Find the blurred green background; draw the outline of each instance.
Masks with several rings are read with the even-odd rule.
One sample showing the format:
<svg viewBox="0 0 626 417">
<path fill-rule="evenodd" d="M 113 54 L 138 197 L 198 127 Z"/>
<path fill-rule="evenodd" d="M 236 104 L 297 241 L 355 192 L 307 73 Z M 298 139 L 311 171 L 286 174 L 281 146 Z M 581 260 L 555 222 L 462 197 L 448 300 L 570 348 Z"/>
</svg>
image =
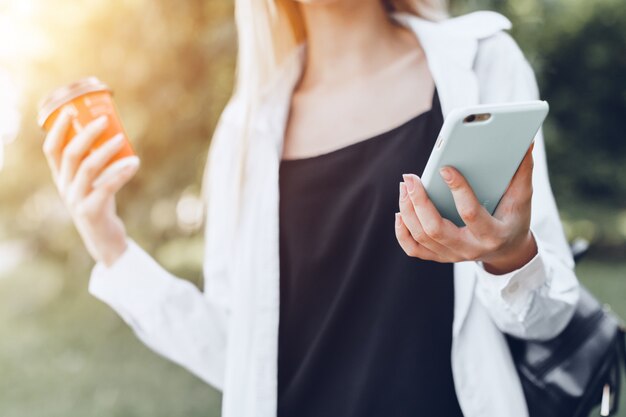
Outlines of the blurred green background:
<svg viewBox="0 0 626 417">
<path fill-rule="evenodd" d="M 0 0 L 0 68 L 10 74 L 18 88 L 22 121 L 18 140 L 8 147 L 5 170 L 0 175 L 0 417 L 60 416 L 147 416 L 219 416 L 219 394 L 182 369 L 167 362 L 145 348 L 113 312 L 86 293 L 90 262 L 54 189 L 40 148 L 43 137 L 35 122 L 37 101 L 53 88 L 86 75 L 96 75 L 113 87 L 120 112 L 143 164 L 139 176 L 120 194 L 120 211 L 132 236 L 171 271 L 201 286 L 202 246 L 199 189 L 207 150 L 215 123 L 232 89 L 236 43 L 231 0 Z M 514 22 L 513 34 L 537 71 L 543 97 L 551 103 L 551 113 L 545 127 L 552 181 L 569 238 L 584 237 L 592 242 L 592 251 L 577 269 L 582 281 L 626 318 L 626 55 L 626 8 L 621 0 L 454 0 L 452 14 L 481 9 L 500 10 Z"/>
</svg>

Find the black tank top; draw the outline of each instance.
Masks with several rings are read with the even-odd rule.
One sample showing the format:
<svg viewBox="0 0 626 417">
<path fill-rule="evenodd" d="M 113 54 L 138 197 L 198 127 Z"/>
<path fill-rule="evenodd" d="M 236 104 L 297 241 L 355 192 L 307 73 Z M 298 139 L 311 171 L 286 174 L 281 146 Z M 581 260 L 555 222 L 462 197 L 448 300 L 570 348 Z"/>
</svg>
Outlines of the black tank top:
<svg viewBox="0 0 626 417">
<path fill-rule="evenodd" d="M 439 100 L 435 90 L 431 109 L 391 130 L 368 139 L 316 157 L 282 161 L 280 168 L 280 313 L 278 363 L 278 417 L 457 417 L 461 415 L 452 379 L 451 352 L 453 309 L 453 265 L 430 262 L 408 257 L 396 241 L 394 229 L 394 213 L 398 211 L 399 184 L 403 173 L 422 173 L 443 121 Z"/>
</svg>

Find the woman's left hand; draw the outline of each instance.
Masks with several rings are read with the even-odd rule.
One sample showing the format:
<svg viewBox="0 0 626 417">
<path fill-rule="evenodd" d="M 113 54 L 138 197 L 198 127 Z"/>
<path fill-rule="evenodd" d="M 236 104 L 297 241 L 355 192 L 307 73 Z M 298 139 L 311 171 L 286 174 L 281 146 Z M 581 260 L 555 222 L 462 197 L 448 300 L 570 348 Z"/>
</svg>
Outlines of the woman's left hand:
<svg viewBox="0 0 626 417">
<path fill-rule="evenodd" d="M 458 227 L 450 221 L 442 217 L 428 196 L 419 177 L 413 174 L 403 175 L 404 182 L 400 183 L 400 213 L 396 214 L 395 230 L 397 239 L 403 249 L 409 256 L 441 262 L 482 261 L 485 269 L 492 274 L 504 274 L 520 268 L 530 261 L 537 253 L 537 246 L 530 229 L 533 160 L 531 146 L 500 202 L 493 216 L 480 204 L 469 184 L 459 171 L 451 167 L 442 168 L 441 174 L 451 191 L 459 214 L 466 226 Z"/>
</svg>

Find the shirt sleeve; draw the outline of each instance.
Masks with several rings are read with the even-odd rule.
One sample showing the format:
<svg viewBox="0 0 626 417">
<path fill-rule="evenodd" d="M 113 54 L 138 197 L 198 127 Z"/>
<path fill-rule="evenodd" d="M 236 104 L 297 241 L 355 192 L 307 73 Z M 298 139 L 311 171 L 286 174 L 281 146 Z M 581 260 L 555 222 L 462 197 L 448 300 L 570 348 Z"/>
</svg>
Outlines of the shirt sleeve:
<svg viewBox="0 0 626 417">
<path fill-rule="evenodd" d="M 235 165 L 236 154 L 229 139 L 236 135 L 235 128 L 239 125 L 241 114 L 239 100 L 233 96 L 222 113 L 211 143 L 208 164 L 203 184 L 205 197 L 208 203 L 206 218 L 204 265 L 204 291 L 201 291 L 189 282 L 174 276 L 165 270 L 133 241 L 129 239 L 127 250 L 112 266 L 96 265 L 92 272 L 89 288 L 90 293 L 114 309 L 148 347 L 168 359 L 182 366 L 215 388 L 222 390 L 225 376 L 228 330 L 231 314 L 230 297 L 229 236 L 233 235 L 233 225 L 224 221 L 235 216 L 226 216 L 224 212 L 232 209 L 234 187 L 229 187 L 225 180 L 232 176 L 228 170 Z"/>
<path fill-rule="evenodd" d="M 93 270 L 89 285 L 90 293 L 113 308 L 132 329 L 139 339 L 154 351 L 180 365 L 217 389 L 222 389 L 226 338 L 219 310 L 190 282 L 176 277 L 166 271 L 134 242 L 129 239 L 127 250 L 110 268 L 98 263 Z"/>
<path fill-rule="evenodd" d="M 531 222 L 531 229 L 538 246 L 538 254 L 523 267 L 504 275 L 493 275 L 486 271 L 480 262 L 475 263 L 477 278 L 476 296 L 485 307 L 500 330 L 520 338 L 544 340 L 554 337 L 566 326 L 573 314 L 578 300 L 578 282 L 574 272 L 574 262 L 562 227 L 549 181 L 543 136 L 541 130 L 535 138 Z M 482 103 L 492 103 L 531 100 L 538 99 L 539 95 L 534 73 L 518 46 L 508 34 L 503 32 L 481 41 L 475 67 L 479 80 Z"/>
</svg>

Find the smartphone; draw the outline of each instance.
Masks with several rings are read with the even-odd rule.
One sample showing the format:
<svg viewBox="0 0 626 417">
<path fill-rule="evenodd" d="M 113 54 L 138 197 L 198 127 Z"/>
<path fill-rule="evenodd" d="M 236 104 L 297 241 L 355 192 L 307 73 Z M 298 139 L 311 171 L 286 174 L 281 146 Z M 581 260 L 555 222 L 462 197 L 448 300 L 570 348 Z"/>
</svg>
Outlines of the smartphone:
<svg viewBox="0 0 626 417">
<path fill-rule="evenodd" d="M 461 172 L 468 181 L 481 204 L 493 215 L 497 206 L 547 115 L 549 110 L 548 102 L 536 100 L 523 102 L 482 105 L 456 109 L 447 116 L 422 175 L 422 180 L 428 195 L 443 217 L 448 219 L 461 228 L 465 225 L 457 211 L 450 189 L 440 176 L 439 170 L 446 166 L 452 166 Z"/>
</svg>

